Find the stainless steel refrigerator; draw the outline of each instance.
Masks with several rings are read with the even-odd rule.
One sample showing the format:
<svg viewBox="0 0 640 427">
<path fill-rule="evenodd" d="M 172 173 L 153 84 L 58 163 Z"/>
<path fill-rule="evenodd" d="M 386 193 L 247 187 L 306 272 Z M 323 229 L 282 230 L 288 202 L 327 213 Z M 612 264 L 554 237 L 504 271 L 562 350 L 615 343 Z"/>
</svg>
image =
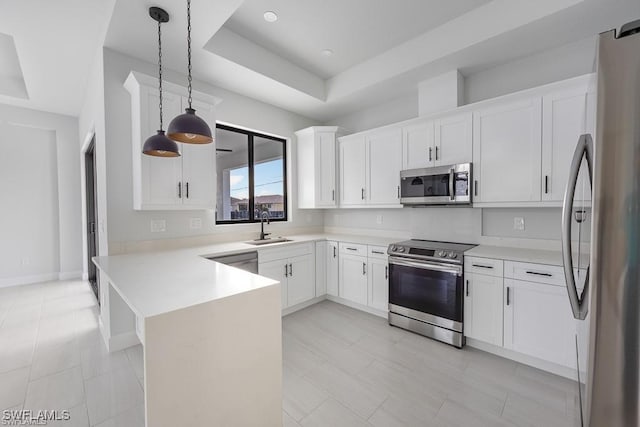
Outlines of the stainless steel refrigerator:
<svg viewBox="0 0 640 427">
<path fill-rule="evenodd" d="M 599 36 L 597 62 L 597 119 L 595 136 L 582 134 L 575 152 L 564 202 L 562 232 L 563 255 L 568 294 L 578 331 L 576 340 L 580 394 L 580 404 L 576 406 L 582 426 L 632 427 L 640 425 L 640 126 L 640 19 Z M 584 247 L 572 240 L 572 230 L 578 229 L 592 211 L 593 216 L 591 223 L 590 264 L 582 292 L 578 291 L 580 278 L 575 275 L 575 252 Z M 581 198 L 578 204 L 575 200 L 581 166 L 585 164 L 593 183 L 592 198 Z"/>
</svg>

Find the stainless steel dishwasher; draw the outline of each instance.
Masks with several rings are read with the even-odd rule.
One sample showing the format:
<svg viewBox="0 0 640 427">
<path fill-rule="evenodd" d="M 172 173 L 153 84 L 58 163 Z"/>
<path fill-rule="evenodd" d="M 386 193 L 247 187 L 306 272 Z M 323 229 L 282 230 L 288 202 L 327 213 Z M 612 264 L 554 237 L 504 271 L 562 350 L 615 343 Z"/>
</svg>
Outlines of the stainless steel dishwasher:
<svg viewBox="0 0 640 427">
<path fill-rule="evenodd" d="M 256 274 L 258 274 L 258 255 L 257 251 L 250 251 L 252 252 L 247 252 L 230 255 L 221 256 L 207 257 L 207 259 L 225 264 L 231 266 Z"/>
</svg>

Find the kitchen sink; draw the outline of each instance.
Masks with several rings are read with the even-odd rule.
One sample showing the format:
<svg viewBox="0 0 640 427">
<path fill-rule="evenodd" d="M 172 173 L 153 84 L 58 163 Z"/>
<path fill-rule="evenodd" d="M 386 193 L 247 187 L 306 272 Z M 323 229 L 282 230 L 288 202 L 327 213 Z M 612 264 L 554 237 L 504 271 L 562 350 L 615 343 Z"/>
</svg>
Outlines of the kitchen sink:
<svg viewBox="0 0 640 427">
<path fill-rule="evenodd" d="M 245 243 L 258 246 L 278 243 L 289 242 L 293 240 L 282 237 L 279 237 L 277 238 L 262 239 L 262 240 L 258 239 L 250 241 L 245 242 Z"/>
</svg>

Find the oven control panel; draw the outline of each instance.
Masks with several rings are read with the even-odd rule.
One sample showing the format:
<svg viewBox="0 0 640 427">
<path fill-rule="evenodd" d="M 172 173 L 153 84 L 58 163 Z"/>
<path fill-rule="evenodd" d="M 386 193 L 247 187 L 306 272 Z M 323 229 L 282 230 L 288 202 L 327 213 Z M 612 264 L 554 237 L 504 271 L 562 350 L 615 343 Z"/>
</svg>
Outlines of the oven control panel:
<svg viewBox="0 0 640 427">
<path fill-rule="evenodd" d="M 434 249 L 428 249 L 412 247 L 406 247 L 398 245 L 390 245 L 388 253 L 391 255 L 395 254 L 408 255 L 412 255 L 417 257 L 450 259 L 453 260 L 458 259 L 459 256 L 457 252 L 453 251 L 440 250 Z"/>
</svg>

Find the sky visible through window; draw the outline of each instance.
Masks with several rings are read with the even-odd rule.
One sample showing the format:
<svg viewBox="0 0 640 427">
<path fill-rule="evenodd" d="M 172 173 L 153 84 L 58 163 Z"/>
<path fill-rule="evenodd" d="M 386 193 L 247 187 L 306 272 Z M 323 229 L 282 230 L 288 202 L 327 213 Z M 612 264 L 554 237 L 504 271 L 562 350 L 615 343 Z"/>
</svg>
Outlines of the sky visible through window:
<svg viewBox="0 0 640 427">
<path fill-rule="evenodd" d="M 273 195 L 283 195 L 283 178 L 282 174 L 283 170 L 282 158 L 255 164 L 254 169 L 254 174 L 255 188 L 254 192 L 256 196 Z M 242 167 L 230 170 L 230 193 L 231 197 L 241 199 L 247 199 L 249 193 L 248 184 L 249 186 L 248 167 Z"/>
</svg>

